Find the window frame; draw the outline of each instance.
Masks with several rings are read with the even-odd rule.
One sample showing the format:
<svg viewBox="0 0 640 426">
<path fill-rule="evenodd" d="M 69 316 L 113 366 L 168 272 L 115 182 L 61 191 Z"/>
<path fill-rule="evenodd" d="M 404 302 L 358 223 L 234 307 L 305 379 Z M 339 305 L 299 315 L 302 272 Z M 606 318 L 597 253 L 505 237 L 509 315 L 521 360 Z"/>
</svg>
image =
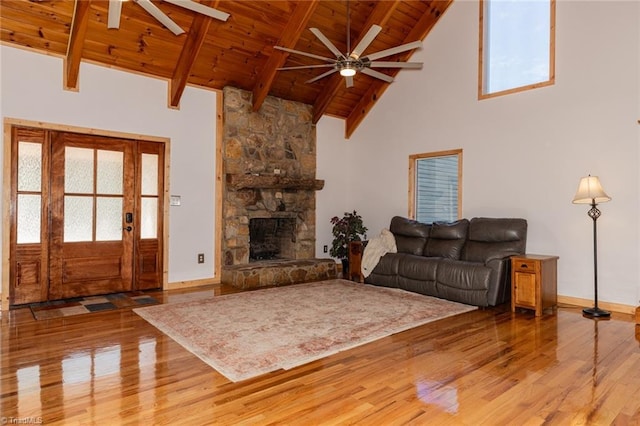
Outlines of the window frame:
<svg viewBox="0 0 640 426">
<path fill-rule="evenodd" d="M 417 174 L 417 169 L 416 165 L 418 160 L 429 158 L 452 156 L 455 155 L 458 157 L 458 170 L 457 177 L 458 181 L 457 200 L 457 207 L 458 219 L 463 218 L 462 211 L 462 183 L 463 149 L 453 149 L 451 150 L 447 150 L 409 155 L 408 180 L 409 178 L 408 197 L 408 217 L 412 219 L 416 220 L 417 200 L 417 190 L 416 186 Z"/>
<path fill-rule="evenodd" d="M 490 93 L 485 93 L 485 68 L 484 64 L 485 60 L 484 50 L 485 26 L 485 4 L 493 0 L 479 0 L 479 50 L 478 73 L 478 100 L 488 99 L 506 95 L 530 90 L 553 85 L 555 84 L 555 51 L 556 15 L 556 0 L 549 0 L 550 6 L 550 12 L 549 19 L 550 27 L 549 50 L 549 79 L 545 81 L 539 82 L 517 87 Z"/>
</svg>

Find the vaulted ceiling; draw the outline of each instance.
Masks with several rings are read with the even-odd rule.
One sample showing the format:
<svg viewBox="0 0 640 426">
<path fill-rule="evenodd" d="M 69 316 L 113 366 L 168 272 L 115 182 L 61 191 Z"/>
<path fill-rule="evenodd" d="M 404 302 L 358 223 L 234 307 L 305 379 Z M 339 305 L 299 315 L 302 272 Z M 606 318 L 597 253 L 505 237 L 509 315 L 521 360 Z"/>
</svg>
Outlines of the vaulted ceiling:
<svg viewBox="0 0 640 426">
<path fill-rule="evenodd" d="M 168 80 L 169 106 L 177 107 L 186 84 L 219 90 L 228 85 L 253 92 L 254 109 L 258 110 L 267 95 L 313 105 L 313 121 L 317 122 L 325 114 L 345 119 L 345 134 L 349 137 L 390 84 L 361 73 L 355 75 L 353 88 L 346 88 L 344 78 L 337 73 L 311 83 L 305 82 L 325 72 L 327 68 L 278 71 L 278 67 L 318 64 L 322 62 L 315 59 L 274 49 L 275 44 L 325 57 L 334 57 L 308 28 L 316 27 L 342 52 L 347 52 L 347 25 L 349 20 L 351 46 L 355 46 L 373 24 L 381 25 L 382 30 L 365 52 L 376 52 L 425 38 L 453 0 L 360 1 L 356 0 L 248 1 L 198 0 L 203 4 L 230 14 L 228 21 L 217 20 L 174 5 L 166 1 L 152 0 L 154 4 L 186 31 L 177 37 L 134 1 L 124 1 L 119 29 L 107 29 L 109 0 L 0 0 L 0 29 L 2 42 L 65 58 L 64 63 L 65 88 L 78 89 L 80 62 L 84 61 Z M 408 51 L 383 59 L 387 61 L 407 61 L 414 51 Z M 377 70 L 393 77 L 399 72 L 422 72 L 418 70 L 400 70 L 391 68 Z"/>
</svg>

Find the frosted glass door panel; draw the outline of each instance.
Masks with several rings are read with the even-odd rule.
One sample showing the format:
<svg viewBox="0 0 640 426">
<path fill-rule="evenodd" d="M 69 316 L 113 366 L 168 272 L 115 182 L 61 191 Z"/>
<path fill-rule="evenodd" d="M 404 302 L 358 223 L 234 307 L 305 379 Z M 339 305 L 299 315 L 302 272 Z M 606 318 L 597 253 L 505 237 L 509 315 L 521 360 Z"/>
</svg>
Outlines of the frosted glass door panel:
<svg viewBox="0 0 640 426">
<path fill-rule="evenodd" d="M 41 243 L 41 221 L 42 201 L 41 194 L 33 194 L 41 192 L 42 170 L 42 145 L 38 143 L 22 141 L 18 143 L 17 186 L 18 192 L 33 192 L 30 194 L 17 194 L 17 205 L 16 240 L 18 244 Z"/>
<path fill-rule="evenodd" d="M 101 150 L 98 150 L 97 155 L 97 194 L 108 194 L 121 195 L 123 192 L 123 161 L 124 157 L 122 152 Z"/>
<path fill-rule="evenodd" d="M 141 221 L 141 238 L 146 239 L 152 239 L 157 238 L 157 220 L 158 200 L 155 198 L 142 198 Z"/>
<path fill-rule="evenodd" d="M 65 193 L 78 193 L 82 194 L 93 193 L 94 163 L 94 149 L 71 147 L 65 147 Z"/>
<path fill-rule="evenodd" d="M 19 142 L 18 147 L 18 191 L 26 191 L 37 192 L 41 191 L 42 159 L 42 146 L 40 143 L 24 142 Z"/>
<path fill-rule="evenodd" d="M 158 154 L 143 154 L 142 155 L 142 195 L 158 195 Z"/>
<path fill-rule="evenodd" d="M 17 199 L 17 244 L 40 243 L 41 223 L 41 195 L 18 194 Z"/>
<path fill-rule="evenodd" d="M 71 196 L 64 196 L 64 242 L 71 242 L 92 241 L 93 237 L 92 233 L 93 227 L 93 197 Z"/>
<path fill-rule="evenodd" d="M 106 197 L 98 197 L 96 201 L 96 241 L 118 241 L 122 240 L 122 219 L 123 215 L 122 208 L 122 198 Z"/>
</svg>

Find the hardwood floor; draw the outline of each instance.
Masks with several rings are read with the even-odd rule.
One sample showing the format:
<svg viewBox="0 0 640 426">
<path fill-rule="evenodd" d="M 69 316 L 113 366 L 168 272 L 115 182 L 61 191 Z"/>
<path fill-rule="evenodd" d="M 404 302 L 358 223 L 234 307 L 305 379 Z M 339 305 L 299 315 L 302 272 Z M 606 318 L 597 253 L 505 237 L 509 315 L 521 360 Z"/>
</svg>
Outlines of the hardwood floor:
<svg viewBox="0 0 640 426">
<path fill-rule="evenodd" d="M 0 409 L 2 423 L 87 424 L 203 425 L 208 424 L 336 424 L 523 425 L 544 424 L 573 425 L 640 424 L 640 326 L 635 326 L 632 315 L 616 314 L 609 320 L 596 321 L 582 317 L 580 307 L 560 307 L 555 314 L 535 318 L 530 311 L 511 313 L 507 307 L 479 310 L 418 327 L 288 371 L 281 371 L 234 384 L 128 309 L 36 322 L 27 307 L 2 314 L 0 357 L 1 362 Z M 153 294 L 166 302 L 228 293 L 235 290 L 216 286 L 203 290 Z"/>
</svg>

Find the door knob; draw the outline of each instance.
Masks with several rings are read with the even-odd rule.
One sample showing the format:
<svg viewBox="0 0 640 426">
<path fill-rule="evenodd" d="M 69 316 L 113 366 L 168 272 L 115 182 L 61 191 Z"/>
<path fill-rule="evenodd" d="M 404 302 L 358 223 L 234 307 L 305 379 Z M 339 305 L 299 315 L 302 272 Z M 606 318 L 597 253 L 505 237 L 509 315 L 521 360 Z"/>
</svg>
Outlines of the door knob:
<svg viewBox="0 0 640 426">
<path fill-rule="evenodd" d="M 123 229 L 129 232 L 132 231 L 133 228 L 130 226 L 128 226 L 124 228 Z"/>
</svg>

